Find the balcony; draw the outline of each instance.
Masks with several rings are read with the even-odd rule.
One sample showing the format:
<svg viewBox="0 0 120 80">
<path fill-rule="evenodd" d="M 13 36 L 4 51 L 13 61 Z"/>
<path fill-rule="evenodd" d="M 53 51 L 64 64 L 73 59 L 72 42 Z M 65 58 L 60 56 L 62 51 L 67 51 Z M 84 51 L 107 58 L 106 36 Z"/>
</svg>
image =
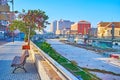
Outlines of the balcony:
<svg viewBox="0 0 120 80">
<path fill-rule="evenodd" d="M 0 14 L 0 20 L 8 20 L 9 18 L 10 17 L 6 14 Z"/>
<path fill-rule="evenodd" d="M 6 5 L 0 5 L 0 12 L 6 12 L 10 11 L 10 6 Z"/>
</svg>

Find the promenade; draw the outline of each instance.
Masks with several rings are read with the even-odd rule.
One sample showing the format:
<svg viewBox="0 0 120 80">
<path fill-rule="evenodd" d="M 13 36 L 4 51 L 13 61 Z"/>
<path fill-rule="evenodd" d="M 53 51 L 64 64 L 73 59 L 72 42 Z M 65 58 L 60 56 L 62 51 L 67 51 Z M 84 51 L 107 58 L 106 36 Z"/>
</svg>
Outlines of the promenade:
<svg viewBox="0 0 120 80">
<path fill-rule="evenodd" d="M 23 50 L 22 49 L 22 45 L 25 43 L 21 41 L 16 41 L 13 43 L 14 42 L 9 42 L 5 44 L 0 45 L 0 80 L 40 80 L 39 76 L 37 72 L 33 62 L 32 63 L 31 54 L 27 60 L 26 65 L 25 63 L 25 67 L 27 71 L 27 72 L 26 74 L 23 70 L 19 69 L 15 71 L 15 74 L 12 73 L 13 69 L 11 66 L 11 63 L 15 55 L 16 56 L 20 56 L 22 54 Z"/>
</svg>

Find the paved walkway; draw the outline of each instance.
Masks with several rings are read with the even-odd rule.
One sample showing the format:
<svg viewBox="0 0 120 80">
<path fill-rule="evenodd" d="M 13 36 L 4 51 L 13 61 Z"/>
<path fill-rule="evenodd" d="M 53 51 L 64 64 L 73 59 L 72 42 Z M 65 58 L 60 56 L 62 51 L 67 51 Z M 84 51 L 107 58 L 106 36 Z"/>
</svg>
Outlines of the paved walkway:
<svg viewBox="0 0 120 80">
<path fill-rule="evenodd" d="M 22 51 L 22 47 L 21 47 L 24 43 L 20 41 L 15 41 L 14 43 L 12 42 L 7 43 L 2 45 L 0 45 L 0 80 L 40 80 L 39 76 L 37 72 L 33 62 L 32 61 L 30 57 L 27 59 L 27 64 L 26 62 L 25 67 L 27 71 L 27 73 L 26 73 L 22 70 L 20 69 L 16 70 L 15 74 L 12 73 L 13 69 L 11 66 L 11 63 L 14 57 L 14 56 L 18 56 L 21 55 Z"/>
<path fill-rule="evenodd" d="M 0 39 L 0 46 L 7 43 L 6 41 L 1 41 Z"/>
</svg>

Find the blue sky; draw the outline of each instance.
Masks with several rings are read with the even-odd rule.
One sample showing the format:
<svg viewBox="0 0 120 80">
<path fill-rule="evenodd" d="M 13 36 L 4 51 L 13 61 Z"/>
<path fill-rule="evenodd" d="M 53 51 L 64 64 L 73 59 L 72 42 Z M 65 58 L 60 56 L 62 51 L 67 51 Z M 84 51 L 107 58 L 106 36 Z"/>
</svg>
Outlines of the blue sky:
<svg viewBox="0 0 120 80">
<path fill-rule="evenodd" d="M 29 9 L 40 9 L 46 12 L 46 13 L 49 17 L 49 22 L 56 20 L 64 19 L 66 20 L 70 20 L 76 22 L 80 21 L 81 20 L 86 20 L 90 22 L 91 22 L 92 26 L 92 27 L 96 27 L 97 24 L 101 21 L 120 21 L 120 0 L 14 0 L 14 4 L 15 4 L 14 6 L 15 10 L 22 11 L 22 9 L 28 10 Z"/>
</svg>

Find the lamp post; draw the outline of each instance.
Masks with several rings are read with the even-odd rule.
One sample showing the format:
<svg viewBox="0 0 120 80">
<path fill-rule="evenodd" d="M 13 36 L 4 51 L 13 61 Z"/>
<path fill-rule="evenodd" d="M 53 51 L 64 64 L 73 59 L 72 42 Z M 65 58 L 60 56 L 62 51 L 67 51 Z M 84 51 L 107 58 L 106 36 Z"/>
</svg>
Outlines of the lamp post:
<svg viewBox="0 0 120 80">
<path fill-rule="evenodd" d="M 111 39 L 113 43 L 114 35 L 114 28 L 115 26 L 112 22 L 112 31 L 111 29 L 112 38 Z"/>
<path fill-rule="evenodd" d="M 12 0 L 8 1 L 10 0 L 6 1 L 12 3 L 12 13 L 14 16 L 14 0 Z M 12 39 L 14 43 L 14 31 L 12 31 Z M 14 21 L 14 18 L 13 19 Z"/>
<path fill-rule="evenodd" d="M 8 0 L 6 1 L 12 3 L 12 12 L 14 12 L 14 0 Z"/>
<path fill-rule="evenodd" d="M 13 0 L 9 1 L 12 3 L 12 13 L 14 16 L 14 1 Z M 14 43 L 14 30 L 12 33 L 12 38 Z M 14 18 L 13 19 L 14 21 Z"/>
</svg>

